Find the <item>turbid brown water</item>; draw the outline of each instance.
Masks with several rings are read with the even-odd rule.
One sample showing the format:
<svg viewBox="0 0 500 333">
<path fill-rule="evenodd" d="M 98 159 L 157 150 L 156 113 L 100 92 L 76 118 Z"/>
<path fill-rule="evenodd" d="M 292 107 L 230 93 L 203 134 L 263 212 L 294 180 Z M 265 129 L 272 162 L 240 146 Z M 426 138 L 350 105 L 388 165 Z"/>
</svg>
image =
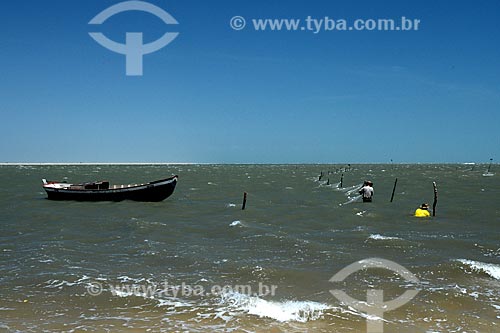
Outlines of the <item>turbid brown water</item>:
<svg viewBox="0 0 500 333">
<path fill-rule="evenodd" d="M 357 299 L 366 299 L 367 289 L 382 289 L 386 300 L 394 299 L 410 288 L 419 290 L 417 296 L 403 306 L 384 314 L 384 332 L 500 332 L 500 176 L 482 177 L 487 166 L 455 165 L 352 165 L 351 170 L 341 170 L 345 165 L 76 165 L 0 166 L 2 185 L 0 192 L 0 331 L 47 332 L 61 331 L 130 332 L 158 331 L 175 332 L 366 332 L 366 315 L 335 298 L 328 290 L 341 289 Z M 74 182 L 105 179 L 115 183 L 141 183 L 173 175 L 180 175 L 176 192 L 161 203 L 115 202 L 55 202 L 47 200 L 41 185 L 41 178 Z M 418 278 L 418 282 L 409 282 L 396 274 L 382 269 L 366 269 L 353 274 L 342 283 L 328 282 L 332 276 L 351 263 L 371 257 L 383 258 L 402 265 Z M 432 181 L 437 182 L 439 193 L 437 216 L 429 219 L 415 219 L 411 214 L 420 203 L 433 201 Z M 356 195 L 355 191 L 366 178 L 374 182 L 375 194 L 373 203 L 348 202 Z M 389 202 L 395 177 L 399 180 L 393 203 Z M 248 192 L 247 207 L 243 212 L 240 207 L 244 191 Z M 343 172 L 343 189 L 338 183 Z M 250 290 L 235 287 L 250 286 Z M 274 286 L 274 294 L 267 293 Z"/>
</svg>

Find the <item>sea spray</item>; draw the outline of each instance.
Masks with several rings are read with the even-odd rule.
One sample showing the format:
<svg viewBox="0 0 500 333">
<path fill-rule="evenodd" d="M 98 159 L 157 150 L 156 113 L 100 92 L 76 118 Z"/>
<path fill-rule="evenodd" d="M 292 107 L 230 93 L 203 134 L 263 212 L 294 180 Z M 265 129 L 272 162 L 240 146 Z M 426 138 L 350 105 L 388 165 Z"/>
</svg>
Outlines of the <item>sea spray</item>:
<svg viewBox="0 0 500 333">
<path fill-rule="evenodd" d="M 229 305 L 232 311 L 239 311 L 253 315 L 274 319 L 280 322 L 294 321 L 299 322 L 304 322 L 316 320 L 322 317 L 325 310 L 333 308 L 325 304 L 311 301 L 285 301 L 281 302 L 275 301 L 268 301 L 255 296 L 250 296 L 239 293 L 228 293 L 221 296 L 221 303 Z"/>
</svg>

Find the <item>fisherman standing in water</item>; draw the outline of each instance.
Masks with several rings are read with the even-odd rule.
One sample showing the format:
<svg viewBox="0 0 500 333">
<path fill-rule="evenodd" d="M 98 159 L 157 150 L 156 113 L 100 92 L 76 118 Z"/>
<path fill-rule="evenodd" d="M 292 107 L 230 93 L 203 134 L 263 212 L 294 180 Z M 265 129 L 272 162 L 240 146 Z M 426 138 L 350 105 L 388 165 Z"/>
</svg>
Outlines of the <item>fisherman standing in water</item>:
<svg viewBox="0 0 500 333">
<path fill-rule="evenodd" d="M 418 208 L 417 208 L 414 214 L 415 217 L 430 217 L 430 213 L 428 209 L 429 209 L 429 204 L 424 203 Z"/>
<path fill-rule="evenodd" d="M 372 198 L 374 194 L 373 183 L 370 181 L 365 181 L 363 185 L 365 185 L 359 190 L 359 194 L 362 195 L 363 202 L 372 202 Z"/>
</svg>

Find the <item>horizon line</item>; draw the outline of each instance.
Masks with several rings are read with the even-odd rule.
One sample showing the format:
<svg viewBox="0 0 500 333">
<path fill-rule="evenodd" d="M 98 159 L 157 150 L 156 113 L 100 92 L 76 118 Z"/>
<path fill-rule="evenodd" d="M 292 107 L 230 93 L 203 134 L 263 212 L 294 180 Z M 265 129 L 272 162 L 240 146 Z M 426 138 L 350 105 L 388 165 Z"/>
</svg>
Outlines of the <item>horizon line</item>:
<svg viewBox="0 0 500 333">
<path fill-rule="evenodd" d="M 378 164 L 382 164 L 389 165 L 393 164 L 397 165 L 410 164 L 452 164 L 469 165 L 488 164 L 492 162 L 369 162 L 347 163 L 342 162 L 338 163 L 316 162 L 286 162 L 282 163 L 274 162 L 0 162 L 0 166 L 10 166 L 33 165 L 31 166 L 40 165 L 38 166 L 47 165 L 355 165 Z M 491 164 L 497 164 L 496 162 Z"/>
</svg>

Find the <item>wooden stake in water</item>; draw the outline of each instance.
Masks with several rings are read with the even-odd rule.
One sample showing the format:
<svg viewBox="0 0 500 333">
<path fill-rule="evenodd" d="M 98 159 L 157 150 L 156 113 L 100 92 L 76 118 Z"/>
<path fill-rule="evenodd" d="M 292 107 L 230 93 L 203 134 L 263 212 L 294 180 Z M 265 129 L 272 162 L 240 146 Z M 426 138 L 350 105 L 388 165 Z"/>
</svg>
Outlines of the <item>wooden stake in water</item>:
<svg viewBox="0 0 500 333">
<path fill-rule="evenodd" d="M 489 173 L 491 169 L 492 161 L 494 159 L 490 158 L 490 164 L 489 164 L 487 172 Z"/>
<path fill-rule="evenodd" d="M 244 192 L 243 200 L 242 209 L 243 210 L 245 210 L 247 198 L 247 192 Z"/>
<path fill-rule="evenodd" d="M 438 194 L 436 182 L 433 182 L 434 194 L 433 211 L 433 216 L 436 216 L 436 207 L 438 199 Z"/>
<path fill-rule="evenodd" d="M 342 174 L 341 177 L 340 184 L 340 188 L 344 187 L 343 186 L 343 180 L 344 174 Z"/>
<path fill-rule="evenodd" d="M 396 178 L 394 184 L 391 197 L 390 202 L 394 202 L 393 201 L 394 196 L 397 183 L 398 179 L 399 178 Z"/>
</svg>

